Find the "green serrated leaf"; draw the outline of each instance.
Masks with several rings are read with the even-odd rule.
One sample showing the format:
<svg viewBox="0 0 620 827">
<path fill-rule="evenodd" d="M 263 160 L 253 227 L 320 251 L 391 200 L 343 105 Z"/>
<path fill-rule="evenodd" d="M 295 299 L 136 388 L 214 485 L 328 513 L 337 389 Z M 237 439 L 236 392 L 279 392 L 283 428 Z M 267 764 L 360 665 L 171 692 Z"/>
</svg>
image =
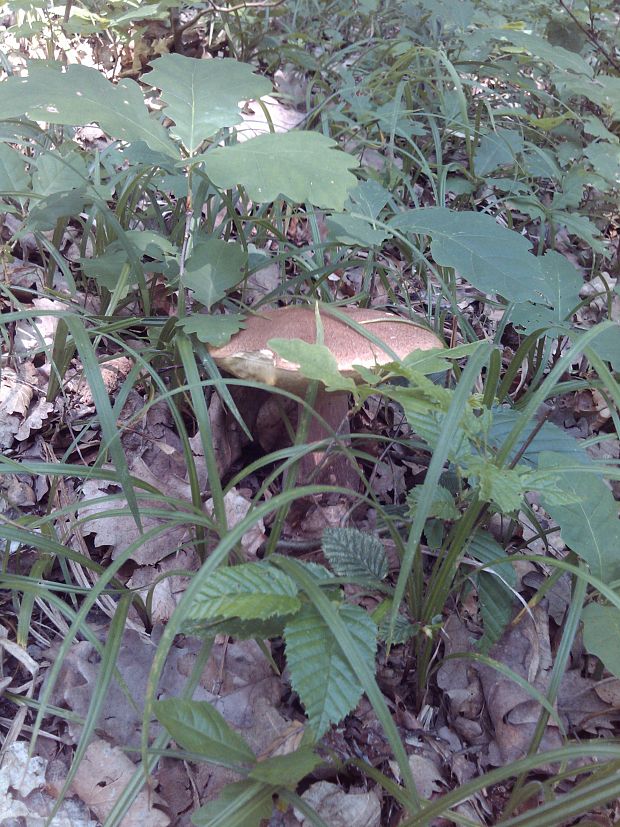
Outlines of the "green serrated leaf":
<svg viewBox="0 0 620 827">
<path fill-rule="evenodd" d="M 355 382 L 351 378 L 345 377 L 339 372 L 336 360 L 330 350 L 324 345 L 308 343 L 300 339 L 283 339 L 275 338 L 268 341 L 268 346 L 282 358 L 299 366 L 301 372 L 305 377 L 322 382 L 328 390 L 355 392 L 356 388 Z"/>
<path fill-rule="evenodd" d="M 325 528 L 322 537 L 322 544 L 323 552 L 337 575 L 344 577 L 367 579 L 382 581 L 388 574 L 388 562 L 384 547 L 380 540 L 372 534 L 363 532 L 353 528 L 334 528 Z"/>
<path fill-rule="evenodd" d="M 218 634 L 228 635 L 238 640 L 266 640 L 282 636 L 285 625 L 293 618 L 294 614 L 281 615 L 265 620 L 259 620 L 255 619 L 244 621 L 237 618 L 221 619 L 219 618 L 213 621 L 195 620 L 186 620 L 183 624 L 183 633 L 200 637 L 207 636 L 212 637 Z"/>
<path fill-rule="evenodd" d="M 175 740 L 179 746 L 188 751 L 202 756 L 208 761 L 228 767 L 253 764 L 256 759 L 254 753 L 243 738 L 233 729 L 219 712 L 209 702 L 172 698 L 154 702 L 154 711 L 157 718 Z"/>
<path fill-rule="evenodd" d="M 499 225 L 492 217 L 478 212 L 457 212 L 441 207 L 430 207 L 411 210 L 396 216 L 388 223 L 401 231 L 429 235 L 432 239 L 431 252 L 437 264 L 454 268 L 459 275 L 465 278 L 476 288 L 487 294 L 498 294 L 510 301 L 540 301 L 548 298 L 548 285 L 539 260 L 529 252 L 531 245 L 522 235 Z"/>
<path fill-rule="evenodd" d="M 511 320 L 514 324 L 523 328 L 527 334 L 546 325 L 551 326 L 561 324 L 580 302 L 579 292 L 583 286 L 583 279 L 581 275 L 567 258 L 554 251 L 549 251 L 541 258 L 541 265 L 547 284 L 547 295 L 549 306 L 544 306 L 528 304 L 517 304 L 511 316 Z"/>
<path fill-rule="evenodd" d="M 251 66 L 229 58 L 214 58 L 209 61 L 186 57 L 178 54 L 166 54 L 155 60 L 148 81 L 161 90 L 161 97 L 167 105 L 164 113 L 175 122 L 170 133 L 180 140 L 190 155 L 194 154 L 204 140 L 212 136 L 222 128 L 235 126 L 243 121 L 238 103 L 251 99 L 257 99 L 272 92 L 272 86 L 268 80 L 253 73 Z"/>
<path fill-rule="evenodd" d="M 301 605 L 296 584 L 289 576 L 267 563 L 250 563 L 237 566 L 218 569 L 202 586 L 187 616 L 190 620 L 203 620 L 217 618 L 232 618 L 265 620 L 275 615 L 285 615 L 297 612 Z"/>
<path fill-rule="evenodd" d="M 249 774 L 249 778 L 271 785 L 293 787 L 306 776 L 312 772 L 318 765 L 322 763 L 322 759 L 318 756 L 308 747 L 303 747 L 292 753 L 275 756 L 258 762 Z"/>
<path fill-rule="evenodd" d="M 195 314 L 182 319 L 177 323 L 177 327 L 181 328 L 189 335 L 194 334 L 202 342 L 218 347 L 225 345 L 235 333 L 245 327 L 243 315 L 239 314 L 213 315 L 199 314 Z"/>
<path fill-rule="evenodd" d="M 429 517 L 436 517 L 446 521 L 450 521 L 457 520 L 460 516 L 460 512 L 456 507 L 453 495 L 445 487 L 438 485 L 435 489 L 433 495 L 433 500 L 428 513 Z M 408 492 L 407 499 L 408 512 L 411 516 L 417 507 L 420 494 L 422 490 L 422 486 L 416 486 Z"/>
<path fill-rule="evenodd" d="M 3 118 L 13 118 L 25 114 L 33 120 L 57 124 L 82 125 L 95 122 L 111 137 L 129 142 L 143 140 L 151 149 L 178 159 L 178 151 L 163 126 L 148 113 L 140 87 L 134 80 L 124 80 L 115 85 L 106 80 L 100 72 L 94 68 L 80 65 L 70 65 L 66 71 L 30 63 L 28 77 L 10 77 L 0 84 L 0 110 Z"/>
<path fill-rule="evenodd" d="M 544 508 L 559 525 L 564 543 L 588 563 L 593 574 L 604 582 L 609 583 L 620 577 L 620 523 L 618 519 L 618 506 L 601 476 L 586 471 L 582 473 L 574 470 L 575 460 L 558 453 L 542 452 L 539 458 L 539 469 L 557 472 L 557 488 L 573 498 L 573 503 L 568 505 L 557 504 L 542 492 L 541 497 Z M 563 472 L 565 466 L 571 467 Z"/>
<path fill-rule="evenodd" d="M 218 798 L 195 811 L 191 817 L 191 822 L 199 827 L 259 827 L 272 815 L 274 790 L 260 782 L 244 780 L 227 785 L 223 790 Z"/>
<path fill-rule="evenodd" d="M 596 225 L 585 215 L 578 213 L 563 210 L 553 211 L 552 217 L 554 222 L 565 227 L 569 233 L 574 235 L 586 242 L 591 247 L 593 251 L 602 255 L 607 255 L 607 247 L 601 236 L 600 231 Z"/>
<path fill-rule="evenodd" d="M 228 243 L 219 239 L 210 239 L 196 243 L 187 261 L 183 278 L 183 282 L 187 288 L 193 291 L 195 298 L 209 310 L 217 302 L 226 296 L 229 290 L 236 286 L 244 278 L 244 269 L 247 263 L 247 254 L 239 243 Z"/>
<path fill-rule="evenodd" d="M 522 504 L 524 493 L 528 488 L 524 482 L 522 469 L 499 468 L 485 457 L 471 457 L 466 461 L 466 472 L 468 476 L 475 476 L 479 490 L 479 496 L 482 501 L 494 504 L 502 513 L 509 514 L 519 510 Z"/>
<path fill-rule="evenodd" d="M 620 637 L 620 610 L 614 606 L 603 606 L 595 603 L 590 603 L 584 608 L 582 616 L 583 626 L 583 640 L 586 650 L 600 659 L 603 664 L 611 673 L 620 678 L 620 648 L 618 644 Z"/>
<path fill-rule="evenodd" d="M 307 604 L 292 622 L 285 628 L 286 656 L 293 687 L 298 694 L 305 709 L 315 738 L 320 738 L 330 725 L 339 721 L 357 705 L 362 693 L 356 676 L 323 618 L 313 606 Z M 377 628 L 367 613 L 358 607 L 344 604 L 337 608 L 356 642 L 359 656 L 365 661 L 369 669 L 374 670 Z"/>
<path fill-rule="evenodd" d="M 230 188 L 242 185 L 252 200 L 258 203 L 268 203 L 283 197 L 295 203 L 307 203 L 326 209 L 342 209 L 350 189 L 355 186 L 357 179 L 349 170 L 358 166 L 357 160 L 350 155 L 335 148 L 336 142 L 317 132 L 292 131 L 287 133 L 262 135 L 241 144 L 216 148 L 202 157 L 207 174 L 217 187 Z"/>
<path fill-rule="evenodd" d="M 421 632 L 422 628 L 420 623 L 412 624 L 406 616 L 401 613 L 397 614 L 395 623 L 390 635 L 391 613 L 394 602 L 390 599 L 386 599 L 379 604 L 372 614 L 373 619 L 378 626 L 378 635 L 379 639 L 386 642 L 389 640 L 389 645 L 400 645 L 405 643 L 413 637 Z"/>
</svg>

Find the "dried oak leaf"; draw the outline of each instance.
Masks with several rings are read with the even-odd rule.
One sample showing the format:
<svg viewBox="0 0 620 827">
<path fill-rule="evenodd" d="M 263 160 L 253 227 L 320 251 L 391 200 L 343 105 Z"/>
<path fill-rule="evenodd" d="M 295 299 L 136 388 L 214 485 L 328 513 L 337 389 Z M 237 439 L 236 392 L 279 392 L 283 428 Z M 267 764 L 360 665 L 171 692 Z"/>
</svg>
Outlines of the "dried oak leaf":
<svg viewBox="0 0 620 827">
<path fill-rule="evenodd" d="M 494 731 L 494 739 L 489 748 L 489 762 L 495 765 L 506 765 L 526 756 L 542 708 L 531 694 L 509 677 L 484 664 L 477 664 L 487 709 Z M 548 625 L 549 621 L 547 611 L 541 606 L 536 606 L 514 626 L 509 627 L 488 654 L 491 658 L 507 666 L 544 695 L 548 688 L 552 664 Z M 541 743 L 541 752 L 562 747 L 563 740 L 555 722 L 550 719 Z"/>
</svg>

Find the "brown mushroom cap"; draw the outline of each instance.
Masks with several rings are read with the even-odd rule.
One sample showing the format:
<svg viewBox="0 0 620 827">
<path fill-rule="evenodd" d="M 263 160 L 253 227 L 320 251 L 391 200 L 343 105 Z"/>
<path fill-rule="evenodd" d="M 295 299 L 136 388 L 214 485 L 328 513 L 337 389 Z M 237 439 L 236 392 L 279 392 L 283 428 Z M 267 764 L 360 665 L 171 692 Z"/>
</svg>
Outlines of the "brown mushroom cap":
<svg viewBox="0 0 620 827">
<path fill-rule="evenodd" d="M 282 358 L 267 345 L 268 341 L 275 338 L 298 339 L 314 344 L 317 339 L 316 322 L 314 309 L 306 306 L 289 306 L 281 308 L 263 310 L 245 320 L 246 327 L 233 336 L 224 347 L 210 348 L 211 355 L 219 367 L 240 378 L 248 379 L 302 393 L 309 381 L 299 373 L 298 366 Z M 337 312 L 348 317 L 386 345 L 387 349 L 381 348 L 357 330 L 330 313 L 328 309 L 321 309 L 320 315 L 323 328 L 323 343 L 333 354 L 343 375 L 356 379 L 358 375 L 352 366 L 359 365 L 371 368 L 395 361 L 391 352 L 401 359 L 413 351 L 444 347 L 443 343 L 433 332 L 420 325 L 390 313 L 370 309 L 350 308 L 338 308 Z"/>
</svg>

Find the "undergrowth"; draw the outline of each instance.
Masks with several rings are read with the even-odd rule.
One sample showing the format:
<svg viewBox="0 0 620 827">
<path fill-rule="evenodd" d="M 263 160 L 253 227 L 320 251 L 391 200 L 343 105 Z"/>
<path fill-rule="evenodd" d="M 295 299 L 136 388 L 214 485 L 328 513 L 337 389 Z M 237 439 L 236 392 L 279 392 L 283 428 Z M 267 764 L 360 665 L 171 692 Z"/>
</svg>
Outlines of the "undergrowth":
<svg viewBox="0 0 620 827">
<path fill-rule="evenodd" d="M 314 825 L 325 823 L 299 796 L 319 766 L 335 761 L 321 746 L 324 735 L 368 697 L 396 763 L 376 768 L 358 756 L 335 765 L 383 787 L 404 826 L 430 824 L 440 816 L 460 825 L 473 823 L 458 807 L 480 791 L 504 782 L 511 790 L 496 824 L 561 824 L 620 795 L 618 742 L 568 732 L 556 709 L 558 690 L 580 634 L 598 674 L 620 675 L 620 661 L 608 629 L 620 629 L 620 538 L 617 503 L 609 485 L 620 478 L 614 455 L 592 452 L 618 439 L 620 344 L 613 262 L 620 163 L 618 20 L 613 4 L 466 2 L 362 2 L 355 4 L 302 2 L 218 12 L 200 4 L 171 17 L 169 4 L 67 6 L 66 20 L 47 4 L 22 4 L 7 35 L 32 38 L 49 60 L 23 61 L 5 47 L 0 95 L 0 188 L 5 216 L 2 367 L 29 396 L 24 407 L 4 396 L 1 472 L 5 477 L 2 588 L 13 613 L 15 643 L 26 648 L 42 624 L 46 641 L 60 640 L 44 684 L 27 694 L 7 690 L 4 697 L 29 716 L 32 751 L 50 713 L 55 683 L 76 640 L 88 640 L 99 654 L 99 675 L 58 804 L 66 795 L 98 725 L 128 621 L 150 633 L 155 586 L 174 575 L 187 574 L 187 585 L 159 638 L 143 703 L 140 762 L 104 824 L 118 825 L 162 754 L 212 762 L 236 770 L 239 779 L 191 816 L 194 824 L 259 824 L 271 815 L 274 800 L 298 808 Z M 310 447 L 299 437 L 223 474 L 209 409 L 217 393 L 242 431 L 246 425 L 235 394 L 255 384 L 222 376 L 209 355 L 262 306 L 297 304 L 382 306 L 428 324 L 448 345 L 360 375 L 351 402 L 357 412 L 369 404 L 404 413 L 406 427 L 391 434 L 360 432 Z M 474 647 L 462 656 L 504 673 L 539 704 L 526 755 L 427 801 L 418 794 L 404 739 L 378 680 L 378 658 L 402 646 L 414 665 L 410 707 L 418 713 L 427 705 L 441 659 L 446 616 L 475 590 L 481 629 Z M 288 677 L 308 719 L 301 745 L 285 756 L 259 757 L 213 705 L 192 698 L 213 640 L 219 634 L 283 643 Z M 286 554 L 286 519 L 303 498 L 338 495 L 331 487 L 295 483 L 302 454 L 319 448 L 345 452 L 364 472 L 362 493 L 348 492 L 350 505 L 376 514 L 374 533 L 350 523 L 325 530 L 320 564 Z M 563 576 L 571 589 L 544 692 L 492 656 L 502 635 Z M 165 409 L 187 477 L 187 497 L 137 473 L 130 436 L 158 406 Z M 178 528 L 178 548 L 195 550 L 201 566 L 195 571 L 170 570 L 143 590 L 127 586 L 126 567 L 142 547 Z M 123 73 L 119 59 L 156 19 L 165 22 L 169 49 L 197 30 L 211 61 L 167 52 Z M 294 96 L 302 128 L 253 136 L 239 114 L 243 100 L 260 112 L 278 77 L 283 98 Z M 204 647 L 180 699 L 159 699 L 158 684 L 177 635 L 197 635 Z M 419 469 L 407 475 L 407 491 L 392 507 L 373 487 L 373 463 L 395 447 Z M 556 413 L 582 393 L 597 399 L 605 421 L 584 440 L 558 426 Z M 104 41 L 119 60 L 113 71 L 62 62 L 77 37 Z M 135 527 L 109 560 L 86 541 L 93 520 Z M 47 448 L 24 452 L 19 415 L 42 404 L 38 427 Z M 47 480 L 46 495 L 32 508 L 6 493 L 23 476 Z M 337 385 L 318 346 L 299 356 L 302 372 Z M 520 594 L 516 568 L 529 560 L 547 574 L 527 601 Z M 262 521 L 269 526 L 263 559 L 246 560 L 241 541 Z M 254 485 L 245 517 L 232 522 L 226 498 L 250 478 Z M 561 747 L 540 752 L 549 721 L 562 735 Z M 31 276 L 16 286 L 11 274 L 18 259 L 29 259 Z M 112 394 L 103 369 L 129 360 Z M 104 640 L 92 628 L 101 610 L 111 616 Z M 297 425 L 302 436 L 313 411 L 309 396 Z M 75 407 L 78 383 L 89 389 L 89 407 Z M 400 564 L 391 572 L 383 543 L 391 541 Z M 532 778 L 537 780 L 538 807 L 527 811 Z M 44 388 L 33 379 L 31 365 L 47 370 Z M 558 554 L 550 541 L 559 531 L 567 549 Z M 91 141 L 82 128 L 93 123 L 102 130 Z M 580 761 L 576 783 L 561 787 Z M 260 294 L 260 276 L 276 272 Z"/>
</svg>

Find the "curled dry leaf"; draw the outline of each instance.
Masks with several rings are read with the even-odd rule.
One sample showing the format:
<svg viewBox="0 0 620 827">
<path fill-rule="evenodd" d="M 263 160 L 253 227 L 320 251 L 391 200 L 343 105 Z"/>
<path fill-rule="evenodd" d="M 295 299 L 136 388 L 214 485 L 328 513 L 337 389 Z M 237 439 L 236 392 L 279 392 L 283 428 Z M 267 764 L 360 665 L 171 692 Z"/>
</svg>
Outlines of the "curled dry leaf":
<svg viewBox="0 0 620 827">
<path fill-rule="evenodd" d="M 83 524 L 82 529 L 83 534 L 95 534 L 95 546 L 111 546 L 113 559 L 142 535 L 131 516 L 117 516 L 113 513 L 128 506 L 124 499 L 108 500 L 106 496 L 113 487 L 106 483 L 97 481 L 87 481 L 83 487 L 83 501 L 78 510 L 80 520 L 87 517 L 92 518 Z M 167 556 L 175 553 L 187 536 L 188 528 L 183 525 L 176 525 L 138 546 L 131 556 L 134 561 L 142 565 L 154 565 Z M 157 478 L 141 458 L 137 456 L 130 466 L 131 473 L 159 490 L 163 495 L 190 500 L 188 484 L 175 475 L 170 464 L 166 466 L 162 463 L 160 469 L 161 473 Z M 163 524 L 163 520 L 146 515 L 142 516 L 144 531 Z M 142 505 L 149 506 L 166 507 L 165 503 L 158 503 L 152 499 Z M 164 467 L 168 467 L 168 472 L 164 474 Z"/>
<path fill-rule="evenodd" d="M 31 486 L 14 475 L 5 475 L 0 480 L 0 490 L 5 498 L 9 505 L 15 508 L 28 508 L 34 506 L 36 502 L 35 492 Z"/>
<path fill-rule="evenodd" d="M 44 311 L 53 311 L 58 313 L 67 311 L 67 304 L 57 300 L 45 298 L 35 298 L 32 302 L 33 308 L 43 311 L 42 315 L 29 320 L 22 320 L 17 323 L 15 339 L 15 349 L 18 354 L 27 354 L 51 347 L 58 323 L 58 315 L 50 315 Z"/>
<path fill-rule="evenodd" d="M 72 786 L 73 790 L 100 821 L 104 822 L 136 771 L 136 767 L 122 750 L 98 738 L 89 745 L 75 775 Z M 143 827 L 147 824 L 151 827 L 167 827 L 170 823 L 168 816 L 154 805 L 161 804 L 162 800 L 157 794 L 143 789 L 137 796 L 122 820 L 122 827 Z"/>
<path fill-rule="evenodd" d="M 41 399 L 32 405 L 33 397 L 38 390 L 38 377 L 37 370 L 31 362 L 27 361 L 21 364 L 17 372 L 10 368 L 2 367 L 0 374 L 0 450 L 5 450 L 11 447 L 16 439 L 20 441 L 27 439 L 31 431 L 40 429 L 48 415 L 53 409 L 53 404 Z"/>
<path fill-rule="evenodd" d="M 321 781 L 311 785 L 302 796 L 303 800 L 315 809 L 321 818 L 332 827 L 381 827 L 381 800 L 375 790 L 366 791 L 352 788 L 346 793 L 341 787 L 326 781 Z M 313 823 L 296 810 L 294 815 L 304 827 L 309 827 Z"/>
<path fill-rule="evenodd" d="M 16 434 L 16 440 L 21 441 L 25 440 L 29 437 L 32 430 L 40 430 L 48 416 L 54 409 L 53 403 L 48 402 L 44 399 L 39 399 L 36 404 L 32 408 L 25 419 L 21 424 Z"/>
<path fill-rule="evenodd" d="M 600 682 L 595 688 L 596 693 L 600 699 L 618 709 L 620 709 L 620 679 L 616 678 Z"/>
<path fill-rule="evenodd" d="M 483 664 L 478 664 L 477 669 L 480 675 L 486 705 L 494 730 L 494 741 L 489 752 L 490 763 L 504 765 L 526 756 L 540 713 L 540 706 L 527 691 L 510 678 Z M 516 626 L 508 628 L 490 652 L 490 657 L 507 666 L 540 692 L 545 695 L 549 684 L 552 661 L 548 627 L 549 621 L 547 611 L 541 606 L 535 606 L 530 613 L 525 614 Z M 550 720 L 542 740 L 542 750 L 559 749 L 562 745 L 562 738 L 554 721 Z"/>
<path fill-rule="evenodd" d="M 233 528 L 246 517 L 252 505 L 250 501 L 244 497 L 235 489 L 231 489 L 224 497 L 224 503 L 228 527 Z M 255 559 L 257 551 L 266 539 L 264 522 L 260 518 L 243 536 L 241 542 L 242 547 L 248 559 Z M 213 499 L 209 499 L 205 504 L 205 508 L 208 514 L 212 515 L 214 506 Z"/>
<path fill-rule="evenodd" d="M 108 395 L 112 395 L 129 373 L 133 365 L 133 361 L 126 357 L 119 357 L 108 361 L 100 365 L 101 377 Z M 78 396 L 79 402 L 87 407 L 93 405 L 93 399 L 92 392 L 85 378 L 81 378 L 74 389 Z"/>
<path fill-rule="evenodd" d="M 18 372 L 6 367 L 2 368 L 0 380 L 0 415 L 9 415 L 14 414 L 25 415 L 37 386 L 37 376 L 35 366 L 30 362 L 25 362 L 20 365 Z"/>
<path fill-rule="evenodd" d="M 563 675 L 558 694 L 558 708 L 563 720 L 567 721 L 572 731 L 593 733 L 603 736 L 614 732 L 620 719 L 620 681 L 598 681 L 582 676 L 580 669 L 570 669 Z M 616 698 L 613 694 L 614 684 L 616 689 Z"/>
</svg>

